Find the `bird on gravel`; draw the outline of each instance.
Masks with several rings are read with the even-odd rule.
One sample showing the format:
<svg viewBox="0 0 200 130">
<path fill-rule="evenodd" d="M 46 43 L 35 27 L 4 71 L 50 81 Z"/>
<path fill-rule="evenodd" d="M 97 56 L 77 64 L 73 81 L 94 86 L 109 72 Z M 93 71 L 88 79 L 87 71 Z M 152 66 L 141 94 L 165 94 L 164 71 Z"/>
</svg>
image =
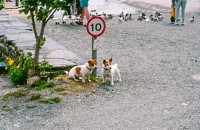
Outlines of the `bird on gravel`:
<svg viewBox="0 0 200 130">
<path fill-rule="evenodd" d="M 120 15 L 118 19 L 119 23 L 122 23 L 123 19 L 122 15 L 121 17 Z"/>
<path fill-rule="evenodd" d="M 155 16 L 159 19 L 157 20 L 162 21 L 163 19 L 163 18 L 162 14 L 156 11 Z"/>
<path fill-rule="evenodd" d="M 121 16 L 124 21 L 124 13 L 122 11 L 120 15 L 119 16 L 120 18 Z"/>
<path fill-rule="evenodd" d="M 190 20 L 191 23 L 194 23 L 194 15 Z"/>
<path fill-rule="evenodd" d="M 107 14 L 103 12 L 104 19 L 108 20 L 106 19 L 108 19 L 108 15 Z"/>
<path fill-rule="evenodd" d="M 129 20 L 130 18 L 131 20 L 131 14 L 126 13 L 125 17 L 125 21 Z"/>
<path fill-rule="evenodd" d="M 139 16 L 137 20 L 142 21 L 142 20 L 147 18 L 146 14 L 144 13 L 143 13 L 140 15 Z"/>
<path fill-rule="evenodd" d="M 113 15 L 112 14 L 108 14 L 108 18 L 111 19 L 113 18 Z"/>
<path fill-rule="evenodd" d="M 154 20 L 152 13 L 149 17 L 150 21 L 154 21 Z"/>
<path fill-rule="evenodd" d="M 150 22 L 150 18 L 148 16 L 145 20 L 146 22 Z"/>
<path fill-rule="evenodd" d="M 74 26 L 76 24 L 73 22 L 74 21 L 70 22 L 70 25 Z"/>
</svg>

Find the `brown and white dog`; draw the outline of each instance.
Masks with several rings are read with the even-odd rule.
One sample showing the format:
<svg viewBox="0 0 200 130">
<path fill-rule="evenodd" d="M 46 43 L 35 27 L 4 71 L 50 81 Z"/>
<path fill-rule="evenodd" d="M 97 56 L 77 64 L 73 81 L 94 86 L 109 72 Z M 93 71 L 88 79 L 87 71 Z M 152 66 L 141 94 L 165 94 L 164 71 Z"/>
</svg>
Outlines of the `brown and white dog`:
<svg viewBox="0 0 200 130">
<path fill-rule="evenodd" d="M 116 76 L 118 77 L 118 81 L 121 81 L 121 77 L 120 72 L 117 66 L 117 64 L 112 65 L 112 58 L 108 60 L 105 60 L 104 58 L 103 62 L 103 66 L 101 70 L 101 73 L 103 81 L 101 82 L 105 83 L 108 78 L 110 78 L 111 85 L 114 85 L 114 80 L 116 77 Z"/>
<path fill-rule="evenodd" d="M 91 73 L 92 75 L 93 70 L 97 68 L 97 61 L 95 60 L 90 60 L 88 61 L 83 65 L 74 66 L 69 72 L 67 71 L 64 72 L 69 76 L 67 77 L 75 80 L 76 81 L 80 81 L 77 79 L 81 78 L 83 83 L 85 83 L 85 79 L 87 78 L 89 82 L 91 82 L 90 77 Z"/>
</svg>

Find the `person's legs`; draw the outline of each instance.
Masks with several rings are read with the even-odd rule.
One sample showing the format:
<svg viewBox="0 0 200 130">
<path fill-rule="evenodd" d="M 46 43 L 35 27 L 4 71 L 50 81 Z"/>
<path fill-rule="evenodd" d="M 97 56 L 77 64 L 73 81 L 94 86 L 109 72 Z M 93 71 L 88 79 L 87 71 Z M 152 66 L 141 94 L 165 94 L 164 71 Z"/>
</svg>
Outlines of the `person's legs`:
<svg viewBox="0 0 200 130">
<path fill-rule="evenodd" d="M 179 13 L 182 0 L 178 0 L 175 5 L 175 14 L 176 24 L 178 24 L 179 18 Z"/>
<path fill-rule="evenodd" d="M 184 0 L 182 2 L 181 8 L 182 12 L 182 24 L 184 24 L 185 18 L 185 13 L 186 15 L 185 11 L 187 2 L 188 1 Z"/>
<path fill-rule="evenodd" d="M 84 8 L 86 7 L 82 7 L 82 12 L 80 18 L 80 22 L 84 22 L 83 21 L 85 15 Z"/>
<path fill-rule="evenodd" d="M 90 19 L 90 15 L 88 9 L 88 0 L 80 0 L 80 3 L 82 8 L 82 12 L 80 17 L 80 19 L 81 17 L 80 22 L 84 22 L 83 21 L 85 14 L 88 21 Z"/>
<path fill-rule="evenodd" d="M 89 21 L 90 17 L 89 10 L 88 12 L 88 7 L 85 7 L 84 9 L 87 21 Z"/>
</svg>

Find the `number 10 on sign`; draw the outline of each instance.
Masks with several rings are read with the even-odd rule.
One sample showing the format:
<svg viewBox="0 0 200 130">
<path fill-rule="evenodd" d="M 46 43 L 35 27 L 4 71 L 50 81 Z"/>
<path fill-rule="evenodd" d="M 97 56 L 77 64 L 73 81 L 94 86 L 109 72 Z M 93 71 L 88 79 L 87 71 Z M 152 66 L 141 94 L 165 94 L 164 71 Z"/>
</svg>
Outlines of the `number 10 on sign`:
<svg viewBox="0 0 200 130">
<path fill-rule="evenodd" d="M 96 17 L 92 17 L 88 22 L 86 27 L 87 29 L 88 34 L 92 36 L 92 37 L 96 37 L 100 36 L 105 32 L 106 26 L 105 22 L 101 17 L 95 16 Z"/>
</svg>

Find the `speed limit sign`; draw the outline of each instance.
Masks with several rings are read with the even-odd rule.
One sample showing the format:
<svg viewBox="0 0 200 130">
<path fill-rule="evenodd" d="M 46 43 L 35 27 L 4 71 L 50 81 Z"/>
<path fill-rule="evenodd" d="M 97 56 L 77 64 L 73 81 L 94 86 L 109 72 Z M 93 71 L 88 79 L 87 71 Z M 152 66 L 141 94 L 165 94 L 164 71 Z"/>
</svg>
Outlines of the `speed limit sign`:
<svg viewBox="0 0 200 130">
<path fill-rule="evenodd" d="M 101 35 L 105 32 L 106 26 L 106 24 L 103 18 L 96 16 L 95 16 L 91 18 L 88 22 L 86 26 L 88 34 L 92 36 L 93 37 L 97 37 Z"/>
</svg>

